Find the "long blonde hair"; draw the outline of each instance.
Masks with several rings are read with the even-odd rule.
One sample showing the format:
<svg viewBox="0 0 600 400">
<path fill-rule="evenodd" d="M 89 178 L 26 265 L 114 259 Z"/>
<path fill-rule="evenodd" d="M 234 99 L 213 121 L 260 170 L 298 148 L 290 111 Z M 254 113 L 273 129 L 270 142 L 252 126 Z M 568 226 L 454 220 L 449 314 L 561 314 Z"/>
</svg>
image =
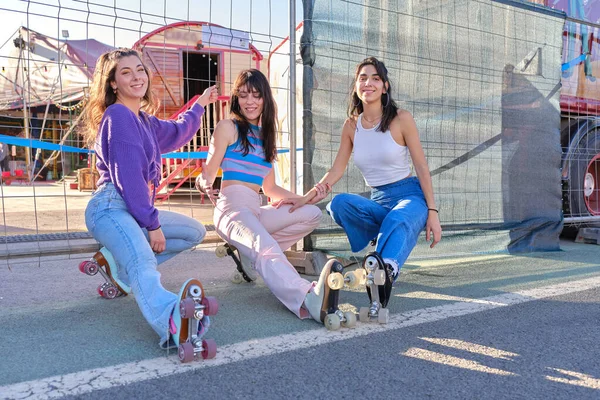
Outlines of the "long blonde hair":
<svg viewBox="0 0 600 400">
<path fill-rule="evenodd" d="M 152 90 L 151 84 L 152 80 L 152 75 L 150 70 L 144 62 L 142 55 L 139 51 L 127 48 L 119 48 L 102 54 L 97 60 L 90 91 L 90 96 L 85 111 L 84 119 L 85 123 L 85 127 L 83 135 L 89 147 L 93 147 L 101 120 L 104 113 L 108 107 L 116 102 L 117 96 L 110 83 L 115 81 L 116 68 L 119 62 L 123 57 L 134 56 L 138 57 L 144 69 L 148 76 L 148 87 L 146 93 L 142 99 L 141 106 L 144 111 L 151 114 L 155 112 L 158 107 L 158 101 Z"/>
</svg>

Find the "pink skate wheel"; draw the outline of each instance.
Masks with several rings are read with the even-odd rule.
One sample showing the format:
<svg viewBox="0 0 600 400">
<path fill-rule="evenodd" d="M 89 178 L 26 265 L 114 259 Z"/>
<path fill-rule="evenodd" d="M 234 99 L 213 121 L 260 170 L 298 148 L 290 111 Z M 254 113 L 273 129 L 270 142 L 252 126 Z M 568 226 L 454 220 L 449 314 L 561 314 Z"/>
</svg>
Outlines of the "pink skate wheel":
<svg viewBox="0 0 600 400">
<path fill-rule="evenodd" d="M 189 298 L 184 298 L 180 303 L 180 313 L 182 318 L 193 318 L 195 310 L 195 303 L 193 299 Z"/>
<path fill-rule="evenodd" d="M 97 290 L 98 294 L 102 297 L 104 297 L 104 293 L 103 286 L 105 284 L 102 284 L 98 286 Z"/>
<path fill-rule="evenodd" d="M 194 347 L 190 342 L 186 342 L 181 344 L 180 343 L 178 350 L 178 355 L 179 359 L 182 363 L 186 363 L 192 361 L 194 358 Z"/>
<path fill-rule="evenodd" d="M 202 350 L 201 355 L 204 360 L 205 359 L 214 359 L 217 353 L 217 347 L 216 342 L 212 339 L 206 339 L 202 341 L 203 352 Z"/>
<path fill-rule="evenodd" d="M 216 298 L 212 296 L 207 296 L 202 300 L 202 304 L 205 308 L 205 314 L 210 316 L 215 315 L 218 313 L 218 302 Z"/>
<path fill-rule="evenodd" d="M 113 299 L 117 297 L 119 292 L 119 290 L 113 285 L 111 285 L 105 289 L 104 292 L 106 298 L 109 299 Z"/>
<path fill-rule="evenodd" d="M 78 265 L 81 272 L 91 276 L 96 274 L 98 272 L 99 266 L 96 262 L 90 261 L 84 261 Z"/>
</svg>

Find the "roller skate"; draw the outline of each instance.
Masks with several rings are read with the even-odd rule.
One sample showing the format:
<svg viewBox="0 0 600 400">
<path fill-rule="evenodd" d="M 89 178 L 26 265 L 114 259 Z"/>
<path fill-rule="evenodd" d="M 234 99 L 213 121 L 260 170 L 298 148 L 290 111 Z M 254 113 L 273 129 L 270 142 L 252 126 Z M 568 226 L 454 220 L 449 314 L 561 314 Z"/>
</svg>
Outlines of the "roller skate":
<svg viewBox="0 0 600 400">
<path fill-rule="evenodd" d="M 125 296 L 131 292 L 131 288 L 121 280 L 119 278 L 119 274 L 118 265 L 115 261 L 112 255 L 107 249 L 103 247 L 89 260 L 81 262 L 79 265 L 79 269 L 81 272 L 91 276 L 96 275 L 99 271 L 105 281 L 105 282 L 98 286 L 97 290 L 100 296 L 107 299 L 113 299 L 119 296 Z"/>
<path fill-rule="evenodd" d="M 387 307 L 391 295 L 392 285 L 395 279 L 393 270 L 391 266 L 383 261 L 380 255 L 376 251 L 366 255 L 363 261 L 363 265 L 366 275 L 366 289 L 371 303 L 370 307 L 361 307 L 359 311 L 359 318 L 361 322 L 365 322 L 375 320 L 380 323 L 384 324 L 389 322 L 389 311 Z"/>
<path fill-rule="evenodd" d="M 339 261 L 332 259 L 327 262 L 323 268 L 318 281 L 312 291 L 306 295 L 305 305 L 311 315 L 314 319 L 323 323 L 328 330 L 337 330 L 342 326 L 349 328 L 355 327 L 356 323 L 356 315 L 351 312 L 343 312 L 338 308 L 339 302 L 339 290 L 346 284 L 351 287 L 359 286 L 361 277 L 353 272 L 349 272 L 342 276 L 343 266 Z"/>
<path fill-rule="evenodd" d="M 220 258 L 227 256 L 231 256 L 235 263 L 237 269 L 234 273 L 231 279 L 233 283 L 239 284 L 243 282 L 252 282 L 257 279 L 257 275 L 251 265 L 251 261 L 246 257 L 240 254 L 238 249 L 227 243 L 226 244 L 218 246 L 215 251 L 216 256 Z"/>
<path fill-rule="evenodd" d="M 211 316 L 217 314 L 218 310 L 218 303 L 215 297 L 205 296 L 201 282 L 196 279 L 189 279 L 182 287 L 179 293 L 180 302 L 176 305 L 170 320 L 169 329 L 173 342 L 178 348 L 178 355 L 179 359 L 183 364 L 194 360 L 195 356 L 199 353 L 203 359 L 213 359 L 216 355 L 217 349 L 216 342 L 212 339 L 203 339 L 204 329 L 200 322 L 201 320 L 206 321 L 205 316 Z"/>
</svg>

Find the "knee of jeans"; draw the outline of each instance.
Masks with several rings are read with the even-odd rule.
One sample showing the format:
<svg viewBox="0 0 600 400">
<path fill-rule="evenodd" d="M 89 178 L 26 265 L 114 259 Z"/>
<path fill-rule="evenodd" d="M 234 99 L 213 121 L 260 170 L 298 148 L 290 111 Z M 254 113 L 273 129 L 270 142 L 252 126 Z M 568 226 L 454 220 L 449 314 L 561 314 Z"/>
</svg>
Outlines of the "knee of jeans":
<svg viewBox="0 0 600 400">
<path fill-rule="evenodd" d="M 331 201 L 327 204 L 326 209 L 330 216 L 334 217 L 334 216 L 338 211 L 346 202 L 344 198 L 344 194 L 339 194 L 335 196 L 334 196 Z"/>
<path fill-rule="evenodd" d="M 200 244 L 203 240 L 206 235 L 206 229 L 203 224 L 197 221 L 194 227 L 194 231 L 195 233 L 191 239 L 191 243 L 192 242 L 196 245 Z"/>
<path fill-rule="evenodd" d="M 336 195 L 335 195 L 329 203 L 330 207 L 334 212 L 341 207 L 343 207 L 348 203 L 349 199 L 350 196 L 346 193 L 341 193 Z"/>
<path fill-rule="evenodd" d="M 335 220 L 335 216 L 342 210 L 346 209 L 350 201 L 350 195 L 346 193 L 340 193 L 333 197 L 331 201 L 327 204 L 326 209 L 330 216 Z"/>
</svg>

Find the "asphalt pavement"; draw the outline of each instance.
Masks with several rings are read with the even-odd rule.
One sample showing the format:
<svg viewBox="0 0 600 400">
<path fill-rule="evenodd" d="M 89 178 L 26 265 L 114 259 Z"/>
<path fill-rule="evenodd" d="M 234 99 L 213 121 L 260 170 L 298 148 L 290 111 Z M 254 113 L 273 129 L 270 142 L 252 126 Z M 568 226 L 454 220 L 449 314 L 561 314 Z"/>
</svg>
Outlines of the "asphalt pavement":
<svg viewBox="0 0 600 400">
<path fill-rule="evenodd" d="M 221 306 L 206 337 L 214 338 L 219 346 L 216 359 L 180 364 L 175 351 L 166 352 L 157 346 L 158 338 L 142 317 L 132 296 L 106 300 L 95 293 L 101 277 L 81 274 L 76 265 L 92 253 L 13 259 L 0 265 L 0 355 L 0 399 L 84 398 L 89 399 L 150 399 L 181 398 L 223 399 L 338 398 L 449 399 L 600 399 L 600 347 L 597 336 L 600 313 L 600 246 L 561 242 L 562 251 L 520 255 L 492 254 L 430 259 L 408 259 L 390 305 L 391 318 L 388 324 L 358 322 L 357 328 L 330 332 L 312 320 L 299 320 L 275 299 L 263 282 L 235 285 L 230 279 L 235 267 L 231 259 L 215 257 L 215 244 L 204 244 L 173 259 L 159 267 L 165 287 L 176 292 L 184 280 L 193 276 L 201 280 L 208 295 L 216 296 Z M 363 288 L 341 292 L 342 309 L 355 312 L 369 301 Z"/>
</svg>

